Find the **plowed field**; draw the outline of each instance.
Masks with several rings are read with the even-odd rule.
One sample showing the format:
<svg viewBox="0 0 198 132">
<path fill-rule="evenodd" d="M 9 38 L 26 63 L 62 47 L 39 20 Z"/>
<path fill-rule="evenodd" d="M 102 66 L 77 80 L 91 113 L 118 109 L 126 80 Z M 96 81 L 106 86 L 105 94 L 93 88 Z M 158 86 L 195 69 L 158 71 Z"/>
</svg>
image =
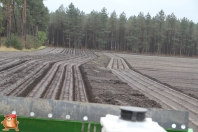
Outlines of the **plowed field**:
<svg viewBox="0 0 198 132">
<path fill-rule="evenodd" d="M 198 59 L 145 56 L 109 53 L 104 53 L 100 52 L 94 53 L 89 50 L 70 49 L 62 48 L 47 48 L 42 50 L 33 52 L 0 52 L 0 95 L 8 96 L 27 97 L 50 99 L 71 101 L 90 102 L 111 104 L 118 105 L 130 105 L 154 108 L 160 108 L 189 111 L 190 123 L 190 127 L 194 128 L 194 132 L 198 130 L 198 80 Z"/>
<path fill-rule="evenodd" d="M 0 95 L 12 96 L 23 97 L 30 97 L 39 98 L 52 99 L 72 101 L 78 101 L 87 102 L 88 100 L 82 77 L 79 69 L 79 65 L 83 64 L 96 57 L 96 55 L 89 50 L 79 50 L 59 48 L 47 48 L 41 51 L 29 52 L 4 52 L 0 53 Z"/>
<path fill-rule="evenodd" d="M 190 126 L 194 128 L 194 132 L 198 130 L 198 88 L 198 59 L 188 58 L 165 57 L 151 56 L 138 55 L 118 54 L 105 54 L 112 58 L 109 64 L 108 68 L 112 70 L 120 79 L 126 82 L 134 89 L 141 91 L 145 95 L 151 99 L 161 104 L 163 108 L 168 109 L 180 110 L 189 111 L 189 115 L 190 119 L 189 120 Z M 128 67 L 123 58 L 130 64 L 131 68 Z"/>
</svg>

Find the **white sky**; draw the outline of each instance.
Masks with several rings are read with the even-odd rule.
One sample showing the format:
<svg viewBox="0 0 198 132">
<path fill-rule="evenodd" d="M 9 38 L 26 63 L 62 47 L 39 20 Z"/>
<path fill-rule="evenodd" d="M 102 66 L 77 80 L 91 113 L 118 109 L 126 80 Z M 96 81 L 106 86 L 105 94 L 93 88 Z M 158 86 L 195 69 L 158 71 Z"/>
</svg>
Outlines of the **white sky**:
<svg viewBox="0 0 198 132">
<path fill-rule="evenodd" d="M 91 12 L 92 10 L 99 11 L 104 7 L 106 8 L 109 14 L 113 12 L 113 10 L 115 10 L 118 16 L 124 11 L 125 12 L 127 17 L 129 17 L 135 15 L 137 16 L 140 12 L 143 12 L 145 16 L 148 12 L 152 15 L 150 16 L 155 16 L 162 8 L 167 16 L 168 15 L 172 13 L 174 13 L 175 14 L 177 18 L 181 18 L 186 17 L 196 23 L 198 23 L 198 0 L 45 0 L 44 3 L 48 8 L 51 11 L 56 11 L 60 6 L 63 3 L 64 7 L 68 7 L 68 6 L 71 2 L 82 11 L 83 11 L 87 14 Z"/>
</svg>

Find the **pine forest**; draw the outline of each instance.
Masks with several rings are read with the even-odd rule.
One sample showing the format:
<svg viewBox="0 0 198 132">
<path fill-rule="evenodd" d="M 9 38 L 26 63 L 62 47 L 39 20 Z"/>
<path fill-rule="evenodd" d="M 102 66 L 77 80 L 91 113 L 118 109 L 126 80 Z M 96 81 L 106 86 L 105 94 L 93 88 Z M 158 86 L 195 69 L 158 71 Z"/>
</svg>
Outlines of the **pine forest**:
<svg viewBox="0 0 198 132">
<path fill-rule="evenodd" d="M 26 48 L 37 47 L 43 44 L 49 44 L 54 46 L 72 48 L 79 48 L 101 50 L 126 51 L 134 53 L 151 54 L 179 55 L 190 56 L 194 56 L 198 54 L 198 23 L 195 23 L 187 18 L 178 18 L 173 14 L 167 14 L 162 10 L 152 17 L 149 13 L 145 14 L 140 11 L 138 15 L 127 18 L 125 13 L 118 14 L 114 11 L 108 14 L 106 7 L 102 8 L 100 12 L 94 10 L 88 14 L 86 14 L 71 3 L 68 7 L 61 6 L 54 12 L 49 12 L 48 8 L 43 5 L 43 0 L 0 0 L 0 37 L 6 37 L 6 42 L 4 43 L 8 46 L 13 46 L 21 48 Z M 19 44 L 16 45 L 16 40 Z"/>
</svg>

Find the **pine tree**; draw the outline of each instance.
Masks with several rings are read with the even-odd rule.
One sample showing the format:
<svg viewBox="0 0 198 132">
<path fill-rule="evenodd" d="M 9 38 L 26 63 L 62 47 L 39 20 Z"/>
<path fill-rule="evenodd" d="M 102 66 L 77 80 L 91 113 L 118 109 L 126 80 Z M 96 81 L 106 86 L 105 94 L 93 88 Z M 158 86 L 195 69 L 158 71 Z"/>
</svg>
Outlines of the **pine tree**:
<svg viewBox="0 0 198 132">
<path fill-rule="evenodd" d="M 109 33 L 110 39 L 109 37 L 110 41 L 110 48 L 108 49 L 113 50 L 114 49 L 115 51 L 116 47 L 116 42 L 117 28 L 117 15 L 115 11 L 113 11 L 110 16 L 109 20 L 108 21 L 108 28 L 110 35 Z"/>
<path fill-rule="evenodd" d="M 138 33 L 139 35 L 138 31 L 139 31 L 138 25 L 138 21 L 136 17 L 137 16 L 132 16 L 134 17 L 130 17 L 127 22 L 127 30 L 128 28 L 126 37 L 127 41 L 127 45 L 128 49 L 129 50 L 133 52 L 138 53 L 139 51 L 139 44 Z"/>
<path fill-rule="evenodd" d="M 26 46 L 26 3 L 27 5 L 26 0 L 24 0 L 23 9 L 23 22 L 22 31 L 22 35 L 24 36 L 25 44 L 25 48 Z"/>
<path fill-rule="evenodd" d="M 6 4 L 7 2 L 7 35 L 8 41 L 8 45 L 11 46 L 11 19 L 12 21 L 11 16 L 11 7 L 10 9 L 11 5 L 11 0 L 7 0 Z"/>
<path fill-rule="evenodd" d="M 160 53 L 162 52 L 162 49 L 164 42 L 165 37 L 164 34 L 165 29 L 164 31 L 165 25 L 165 15 L 163 10 L 161 10 L 157 15 L 156 17 L 158 25 L 158 34 L 156 42 L 157 40 L 157 52 Z"/>
<path fill-rule="evenodd" d="M 76 48 L 76 37 L 77 27 L 78 15 L 79 15 L 77 10 L 72 3 L 69 5 L 69 9 L 65 12 L 67 12 L 67 18 L 68 18 L 67 22 L 68 28 L 67 30 L 68 36 L 67 36 L 69 44 L 69 47 L 73 47 Z"/>
<path fill-rule="evenodd" d="M 184 17 L 181 21 L 180 28 L 180 45 L 179 49 L 180 51 L 180 55 L 182 55 L 182 51 L 185 55 L 186 53 L 187 40 L 188 30 L 188 19 Z"/>
<path fill-rule="evenodd" d="M 98 35 L 98 40 L 97 38 L 98 48 L 100 49 L 104 49 L 108 47 L 106 45 L 108 41 L 107 38 L 107 33 L 108 35 L 107 27 L 108 15 L 106 9 L 107 8 L 103 8 L 99 14 L 100 22 L 99 20 L 98 32 L 99 30 Z"/>
<path fill-rule="evenodd" d="M 0 5 L 0 47 L 1 45 L 1 35 L 4 29 L 3 24 L 2 26 L 3 16 L 2 11 L 2 7 Z"/>
<path fill-rule="evenodd" d="M 145 17 L 145 38 L 144 42 L 145 48 L 144 46 L 146 53 L 151 51 L 150 48 L 152 44 L 151 39 L 152 41 L 152 34 L 151 36 L 152 32 L 152 22 L 150 14 L 148 13 Z"/>
<path fill-rule="evenodd" d="M 139 32 L 138 30 L 139 34 L 139 37 L 138 35 L 139 41 L 139 48 L 138 46 L 139 50 L 140 54 L 143 50 L 143 53 L 147 48 L 147 46 L 148 42 L 147 44 L 146 34 L 145 19 L 144 14 L 141 12 L 140 12 L 137 18 L 138 20 L 138 28 Z"/>
<path fill-rule="evenodd" d="M 127 20 L 126 15 L 124 12 L 120 14 L 119 19 L 119 45 L 118 46 L 120 50 L 125 50 L 126 48 L 126 43 L 125 38 L 126 40 L 125 36 L 126 28 L 126 22 Z"/>
</svg>

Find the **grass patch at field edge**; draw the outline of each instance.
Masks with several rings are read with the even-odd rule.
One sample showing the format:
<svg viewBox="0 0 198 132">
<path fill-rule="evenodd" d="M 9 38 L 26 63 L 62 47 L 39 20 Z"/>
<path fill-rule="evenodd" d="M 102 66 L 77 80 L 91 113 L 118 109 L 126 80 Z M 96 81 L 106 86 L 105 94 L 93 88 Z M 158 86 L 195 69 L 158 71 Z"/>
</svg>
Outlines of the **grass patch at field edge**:
<svg viewBox="0 0 198 132">
<path fill-rule="evenodd" d="M 19 51 L 30 52 L 38 50 L 41 50 L 47 47 L 45 46 L 41 46 L 37 49 L 31 48 L 32 49 L 27 49 L 19 50 L 12 48 L 14 47 L 9 47 L 9 48 L 5 46 L 0 46 L 0 51 L 3 52 L 18 52 Z"/>
</svg>

